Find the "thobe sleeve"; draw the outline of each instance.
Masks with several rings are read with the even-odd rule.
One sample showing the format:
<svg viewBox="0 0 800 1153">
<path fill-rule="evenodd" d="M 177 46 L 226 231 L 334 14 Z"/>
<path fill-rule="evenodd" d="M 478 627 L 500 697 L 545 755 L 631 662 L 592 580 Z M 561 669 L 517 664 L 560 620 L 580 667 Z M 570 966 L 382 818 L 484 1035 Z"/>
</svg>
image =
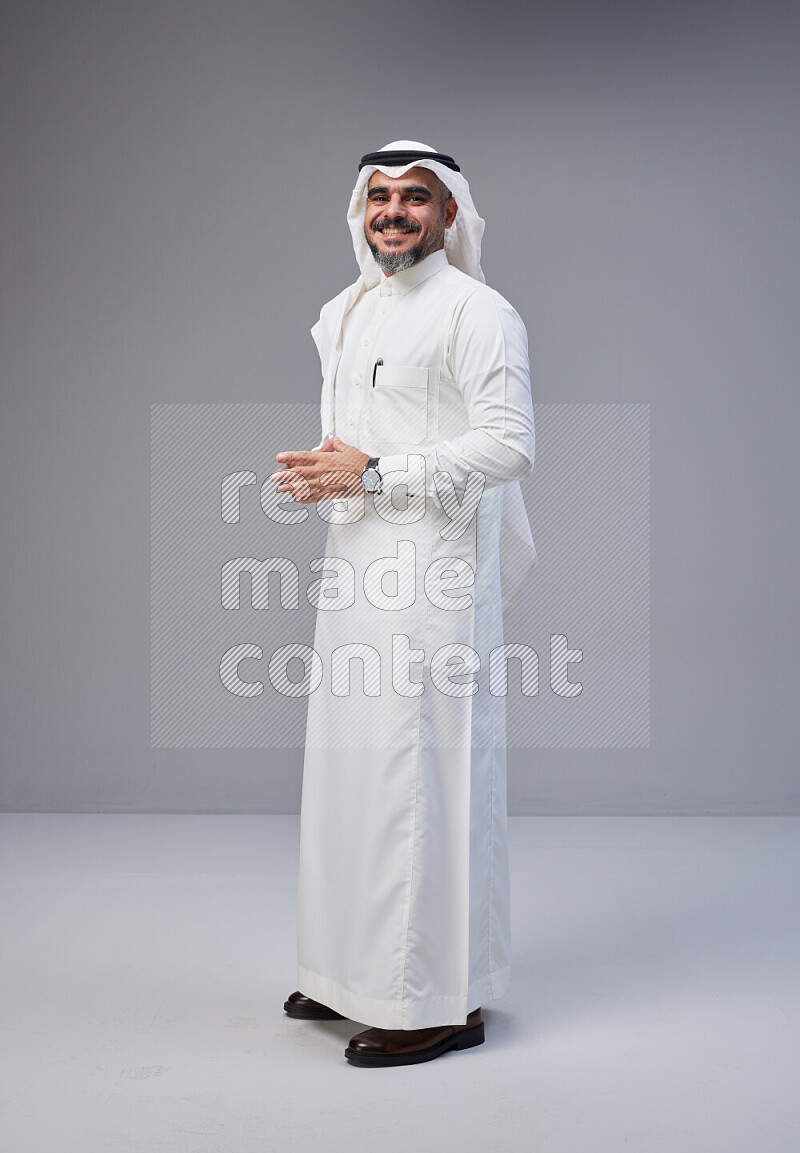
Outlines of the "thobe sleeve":
<svg viewBox="0 0 800 1153">
<path fill-rule="evenodd" d="M 435 481 L 436 472 L 448 472 L 459 490 L 471 472 L 483 473 L 486 488 L 523 479 L 532 473 L 534 458 L 534 426 L 531 394 L 527 336 L 523 322 L 511 305 L 489 287 L 478 289 L 465 298 L 452 318 L 443 363 L 443 372 L 448 373 L 461 391 L 471 428 L 454 438 L 414 451 L 424 458 L 426 495 L 441 507 Z M 406 453 L 380 457 L 381 473 L 405 469 L 409 462 Z"/>
<path fill-rule="evenodd" d="M 321 401 L 321 440 L 311 451 L 318 451 L 327 439 L 335 434 L 335 411 L 333 377 L 330 363 L 331 351 L 340 339 L 345 315 L 357 301 L 364 288 L 363 280 L 360 276 L 357 281 L 350 285 L 322 307 L 319 318 L 310 331 L 319 355 L 323 377 Z"/>
<path fill-rule="evenodd" d="M 327 415 L 324 395 L 325 351 L 324 315 L 322 311 L 320 317 L 310 331 L 320 359 L 323 376 L 323 396 L 321 406 L 321 437 L 319 441 L 310 451 L 319 451 L 329 435 L 333 435 L 332 431 L 328 431 L 324 426 Z"/>
</svg>

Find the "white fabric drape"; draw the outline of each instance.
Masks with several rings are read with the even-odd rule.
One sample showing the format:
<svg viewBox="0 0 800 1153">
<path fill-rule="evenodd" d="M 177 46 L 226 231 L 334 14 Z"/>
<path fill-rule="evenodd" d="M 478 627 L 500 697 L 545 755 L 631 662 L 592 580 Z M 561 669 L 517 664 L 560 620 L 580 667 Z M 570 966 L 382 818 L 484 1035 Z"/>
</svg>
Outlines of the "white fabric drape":
<svg viewBox="0 0 800 1153">
<path fill-rule="evenodd" d="M 324 307 L 314 331 L 323 369 L 322 442 L 333 433 L 380 459 L 387 488 L 403 477 L 420 516 L 395 516 L 382 497 L 328 503 L 330 520 L 323 573 L 340 575 L 335 596 L 320 596 L 314 647 L 322 662 L 323 681 L 309 697 L 302 800 L 298 912 L 298 989 L 355 1020 L 377 1027 L 408 1029 L 465 1022 L 468 1013 L 508 988 L 510 955 L 504 698 L 489 692 L 489 656 L 503 645 L 502 606 L 525 582 L 536 557 L 518 482 L 533 469 L 534 437 L 525 329 L 518 315 L 478 274 L 482 226 L 470 198 L 459 256 L 473 271 L 458 266 L 451 247 L 388 279 L 366 261 L 361 279 Z M 454 539 L 447 505 L 435 483 L 435 472 L 448 472 L 459 495 L 469 472 L 483 473 L 486 486 L 466 530 Z M 359 195 L 370 175 L 365 168 L 353 195 L 350 215 L 359 213 Z M 454 195 L 457 175 L 443 169 Z"/>
</svg>

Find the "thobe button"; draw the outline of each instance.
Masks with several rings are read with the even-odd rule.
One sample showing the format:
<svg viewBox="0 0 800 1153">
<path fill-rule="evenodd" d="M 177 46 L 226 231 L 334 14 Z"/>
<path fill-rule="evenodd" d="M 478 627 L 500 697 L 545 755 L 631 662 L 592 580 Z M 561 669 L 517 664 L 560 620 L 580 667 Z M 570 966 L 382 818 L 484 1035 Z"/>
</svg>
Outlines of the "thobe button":
<svg viewBox="0 0 800 1153">
<path fill-rule="evenodd" d="M 364 338 L 362 342 L 362 346 L 365 348 L 369 347 L 370 342 L 369 339 Z"/>
<path fill-rule="evenodd" d="M 353 382 L 356 386 L 360 385 L 361 381 L 362 378 L 358 375 L 357 375 L 353 377 Z"/>
<path fill-rule="evenodd" d="M 352 418 L 348 418 L 348 425 L 351 426 L 354 424 L 354 418 L 350 417 Z"/>
</svg>

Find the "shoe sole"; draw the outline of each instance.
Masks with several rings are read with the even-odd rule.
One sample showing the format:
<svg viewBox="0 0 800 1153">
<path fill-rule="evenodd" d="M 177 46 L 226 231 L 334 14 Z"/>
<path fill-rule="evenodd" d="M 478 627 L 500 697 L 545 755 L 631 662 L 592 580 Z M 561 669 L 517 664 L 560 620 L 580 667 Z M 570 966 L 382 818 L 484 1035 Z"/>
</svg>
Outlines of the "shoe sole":
<svg viewBox="0 0 800 1153">
<path fill-rule="evenodd" d="M 327 1008 L 315 1009 L 307 1007 L 296 1006 L 287 1001 L 283 1006 L 287 1015 L 296 1019 L 317 1020 L 342 1020 L 346 1019 L 343 1015 L 339 1014 L 333 1010 Z"/>
<path fill-rule="evenodd" d="M 345 1051 L 345 1055 L 351 1064 L 363 1067 L 386 1067 L 420 1063 L 431 1060 L 450 1050 L 458 1050 L 470 1048 L 484 1043 L 485 1039 L 484 1022 L 449 1038 L 432 1048 L 416 1052 L 393 1054 L 384 1056 L 363 1054 L 348 1047 Z"/>
</svg>

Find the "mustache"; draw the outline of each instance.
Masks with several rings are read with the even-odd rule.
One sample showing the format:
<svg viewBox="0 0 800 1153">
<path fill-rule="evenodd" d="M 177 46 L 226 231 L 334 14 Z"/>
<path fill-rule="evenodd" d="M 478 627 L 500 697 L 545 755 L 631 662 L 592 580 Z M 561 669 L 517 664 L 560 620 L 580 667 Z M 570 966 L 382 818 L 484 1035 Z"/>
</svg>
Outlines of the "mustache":
<svg viewBox="0 0 800 1153">
<path fill-rule="evenodd" d="M 405 233 L 417 232 L 421 232 L 421 226 L 418 222 L 399 219 L 382 218 L 372 223 L 371 228 L 372 232 L 382 232 L 387 228 L 397 229 Z"/>
</svg>

